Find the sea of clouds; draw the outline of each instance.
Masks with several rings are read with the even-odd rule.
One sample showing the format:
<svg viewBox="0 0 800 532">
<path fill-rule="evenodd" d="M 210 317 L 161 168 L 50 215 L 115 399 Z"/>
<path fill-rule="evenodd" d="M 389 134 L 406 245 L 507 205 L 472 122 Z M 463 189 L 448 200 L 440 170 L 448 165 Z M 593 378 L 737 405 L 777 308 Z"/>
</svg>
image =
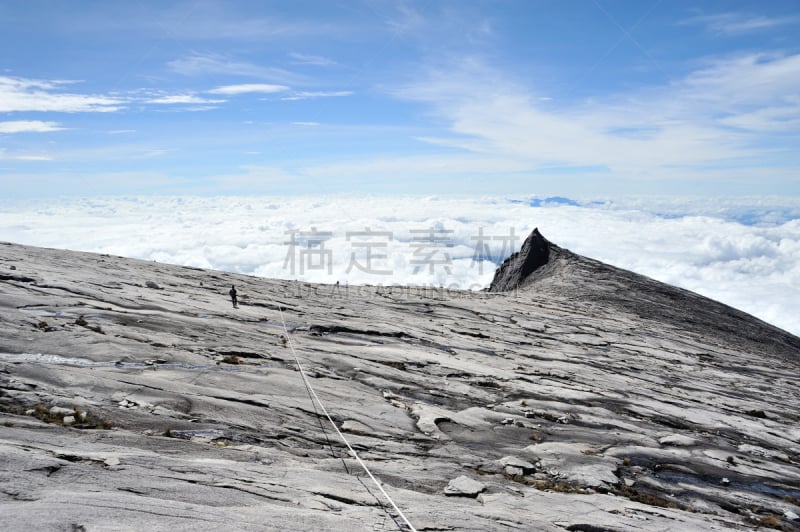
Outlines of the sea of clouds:
<svg viewBox="0 0 800 532">
<path fill-rule="evenodd" d="M 552 242 L 578 253 L 676 285 L 734 306 L 796 334 L 800 334 L 800 198 L 691 198 L 643 197 L 596 201 L 533 197 L 382 197 L 376 196 L 278 197 L 145 197 L 0 201 L 0 240 L 14 243 L 96 252 L 260 276 L 352 285 L 406 284 L 473 289 L 486 288 L 498 263 L 516 249 L 535 226 Z"/>
</svg>

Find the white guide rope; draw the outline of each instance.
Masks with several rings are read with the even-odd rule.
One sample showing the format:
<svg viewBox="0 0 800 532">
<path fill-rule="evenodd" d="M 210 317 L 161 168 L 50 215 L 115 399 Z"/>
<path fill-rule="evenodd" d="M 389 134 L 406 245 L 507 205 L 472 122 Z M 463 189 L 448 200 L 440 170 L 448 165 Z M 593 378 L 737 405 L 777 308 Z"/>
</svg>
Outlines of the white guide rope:
<svg viewBox="0 0 800 532">
<path fill-rule="evenodd" d="M 412 532 L 418 532 L 384 489 L 380 483 L 373 475 L 341 432 L 327 411 L 311 385 L 303 369 L 295 350 L 286 325 L 282 311 L 282 309 L 278 304 L 278 309 L 280 314 L 285 335 L 301 376 L 306 386 L 342 441 L 343 441 L 350 453 L 357 461 L 370 478 L 375 484 L 397 513 Z"/>
</svg>

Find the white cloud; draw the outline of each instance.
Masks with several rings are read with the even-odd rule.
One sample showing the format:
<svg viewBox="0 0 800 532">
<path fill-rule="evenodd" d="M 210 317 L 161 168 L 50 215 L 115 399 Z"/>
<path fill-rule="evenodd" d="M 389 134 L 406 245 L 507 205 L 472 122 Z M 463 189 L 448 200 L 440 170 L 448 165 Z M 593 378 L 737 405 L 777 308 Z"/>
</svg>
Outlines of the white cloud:
<svg viewBox="0 0 800 532">
<path fill-rule="evenodd" d="M 124 108 L 126 102 L 123 98 L 101 95 L 78 94 L 61 91 L 64 85 L 76 83 L 71 81 L 57 80 L 40 80 L 0 76 L 0 112 L 25 112 L 29 111 L 44 112 L 113 112 Z"/>
<path fill-rule="evenodd" d="M 494 264 L 472 262 L 478 233 L 499 238 L 487 242 L 493 255 L 499 255 L 512 228 L 516 236 L 515 249 L 536 225 L 554 243 L 585 255 L 701 293 L 739 308 L 800 335 L 800 198 L 677 198 L 673 199 L 635 198 L 572 206 L 555 199 L 533 208 L 529 197 L 512 202 L 505 198 L 337 197 L 181 197 L 104 198 L 18 203 L 4 202 L 0 214 L 0 240 L 36 245 L 85 250 L 287 279 L 300 278 L 319 282 L 456 285 L 462 288 L 485 286 L 493 276 Z M 299 249 L 295 249 L 295 271 L 286 262 L 291 230 L 308 232 L 313 229 L 332 233 L 324 246 L 331 251 L 331 275 L 325 270 L 299 270 Z M 450 273 L 440 265 L 414 273 L 414 230 L 432 230 L 449 239 L 450 246 L 437 250 L 450 256 Z M 392 269 L 392 276 L 369 274 L 354 267 L 347 272 L 353 255 L 364 266 L 364 248 L 352 245 L 359 240 L 387 244 L 372 250 L 388 256 L 372 265 L 374 269 Z M 366 230 L 391 232 L 391 237 L 364 238 L 351 234 Z M 276 179 L 296 180 L 296 176 L 275 175 Z"/>
<path fill-rule="evenodd" d="M 174 95 L 166 95 L 146 100 L 146 103 L 157 104 L 215 104 L 224 103 L 226 100 L 216 99 L 209 99 L 190 94 L 176 94 Z"/>
<path fill-rule="evenodd" d="M 207 92 L 212 94 L 235 95 L 250 93 L 271 93 L 280 92 L 288 90 L 288 87 L 281 85 L 248 83 L 250 84 L 242 84 L 222 86 L 208 91 Z"/>
<path fill-rule="evenodd" d="M 448 134 L 426 136 L 426 141 L 472 153 L 510 158 L 532 170 L 548 166 L 605 166 L 618 175 L 640 179 L 645 176 L 673 177 L 676 168 L 687 169 L 711 166 L 756 167 L 772 160 L 777 149 L 783 149 L 798 167 L 795 151 L 786 146 L 786 137 L 776 140 L 765 137 L 766 132 L 774 131 L 799 137 L 800 104 L 800 56 L 755 53 L 711 60 L 685 77 L 667 85 L 640 89 L 599 100 L 553 103 L 504 79 L 501 75 L 473 60 L 465 66 L 431 74 L 393 93 L 398 97 L 427 104 L 449 129 Z M 475 85 L 474 79 L 490 80 L 484 85 Z"/>
<path fill-rule="evenodd" d="M 299 53 L 290 53 L 290 57 L 294 59 L 295 64 L 299 64 L 319 66 L 325 67 L 338 66 L 337 62 L 322 56 L 311 55 Z"/>
<path fill-rule="evenodd" d="M 48 161 L 53 160 L 53 157 L 49 155 L 37 154 L 23 154 L 9 153 L 4 149 L 0 147 L 0 160 L 13 161 Z"/>
<path fill-rule="evenodd" d="M 795 132 L 800 130 L 800 104 L 792 106 L 778 106 L 759 109 L 749 112 L 744 112 L 728 117 L 720 119 L 721 124 L 732 127 L 752 131 L 775 132 Z"/>
<path fill-rule="evenodd" d="M 384 22 L 391 32 L 397 35 L 407 34 L 419 30 L 427 25 L 427 21 L 423 15 L 406 3 L 400 2 L 396 3 L 390 3 L 383 6 L 388 12 L 382 15 Z M 376 13 L 380 16 L 382 14 Z"/>
<path fill-rule="evenodd" d="M 169 153 L 171 150 L 159 148 L 153 148 L 149 149 L 145 149 L 138 153 L 130 155 L 131 159 L 148 159 L 161 157 Z"/>
<path fill-rule="evenodd" d="M 705 111 L 705 115 L 721 112 L 727 114 L 738 111 L 735 106 L 760 106 L 786 102 L 800 104 L 800 54 L 790 55 L 781 55 L 762 53 L 749 53 L 715 60 L 693 73 L 674 85 L 680 98 L 696 104 L 706 103 L 715 103 L 715 107 Z"/>
<path fill-rule="evenodd" d="M 337 97 L 343 97 L 350 96 L 354 93 L 351 91 L 298 91 L 289 96 L 281 98 L 282 100 L 291 101 L 320 98 Z"/>
<path fill-rule="evenodd" d="M 18 155 L 11 158 L 15 160 L 26 161 L 49 161 L 53 160 L 53 157 L 48 155 Z"/>
<path fill-rule="evenodd" d="M 21 121 L 8 121 L 0 122 L 0 134 L 8 134 L 33 132 L 37 133 L 59 131 L 66 129 L 61 127 L 59 123 L 50 121 L 26 120 Z"/>
<path fill-rule="evenodd" d="M 187 4 L 177 3 L 171 8 L 160 9 L 158 17 L 149 16 L 144 20 L 135 21 L 161 32 L 167 29 L 173 38 L 192 40 L 203 39 L 215 41 L 223 40 L 227 42 L 233 41 L 252 40 L 262 43 L 273 40 L 291 38 L 301 39 L 318 38 L 322 35 L 337 37 L 350 34 L 353 29 L 333 22 L 326 22 L 318 18 L 302 17 L 283 17 L 275 10 L 270 10 L 269 16 L 260 16 L 254 8 L 239 9 L 235 6 L 219 2 L 203 2 L 194 4 L 187 8 Z"/>
<path fill-rule="evenodd" d="M 800 17 L 795 16 L 775 17 L 769 17 L 757 15 L 749 15 L 741 13 L 721 13 L 719 14 L 693 17 L 685 21 L 684 24 L 697 24 L 706 26 L 709 30 L 715 33 L 729 35 L 734 35 L 772 29 L 781 26 L 796 24 L 800 22 Z"/>
<path fill-rule="evenodd" d="M 283 69 L 265 66 L 254 63 L 232 59 L 224 55 L 216 54 L 192 54 L 169 62 L 168 67 L 175 72 L 183 75 L 194 76 L 217 76 L 221 75 L 238 76 L 273 81 L 277 80 L 283 83 L 294 85 L 304 82 L 305 78 Z"/>
</svg>

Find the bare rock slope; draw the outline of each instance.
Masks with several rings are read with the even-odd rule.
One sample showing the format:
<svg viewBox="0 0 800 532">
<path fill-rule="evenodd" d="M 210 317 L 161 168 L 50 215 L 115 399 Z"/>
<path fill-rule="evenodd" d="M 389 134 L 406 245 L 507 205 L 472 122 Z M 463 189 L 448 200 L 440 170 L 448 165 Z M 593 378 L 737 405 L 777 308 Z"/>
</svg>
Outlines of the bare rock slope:
<svg viewBox="0 0 800 532">
<path fill-rule="evenodd" d="M 699 296 L 563 250 L 534 231 L 518 253 L 500 267 L 489 292 L 311 285 L 89 254 L 0 243 L 0 529 L 19 530 L 401 530 L 419 530 L 532 530 L 571 531 L 800 529 L 800 339 L 738 311 Z M 394 508 L 345 446 L 338 429 L 398 508 Z M 232 309 L 226 294 L 231 283 L 240 291 L 240 309 Z M 308 389 L 297 367 L 295 352 L 308 378 Z"/>
</svg>

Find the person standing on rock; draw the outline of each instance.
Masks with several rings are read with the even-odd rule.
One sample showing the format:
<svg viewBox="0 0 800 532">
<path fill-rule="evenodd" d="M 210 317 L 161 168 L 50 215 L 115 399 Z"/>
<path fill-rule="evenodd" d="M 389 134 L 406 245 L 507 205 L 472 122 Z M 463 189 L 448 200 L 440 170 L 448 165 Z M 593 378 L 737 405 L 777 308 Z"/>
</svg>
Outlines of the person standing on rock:
<svg viewBox="0 0 800 532">
<path fill-rule="evenodd" d="M 231 289 L 229 292 L 231 299 L 233 307 L 234 308 L 238 308 L 237 296 L 237 292 L 234 285 L 232 285 Z"/>
</svg>

